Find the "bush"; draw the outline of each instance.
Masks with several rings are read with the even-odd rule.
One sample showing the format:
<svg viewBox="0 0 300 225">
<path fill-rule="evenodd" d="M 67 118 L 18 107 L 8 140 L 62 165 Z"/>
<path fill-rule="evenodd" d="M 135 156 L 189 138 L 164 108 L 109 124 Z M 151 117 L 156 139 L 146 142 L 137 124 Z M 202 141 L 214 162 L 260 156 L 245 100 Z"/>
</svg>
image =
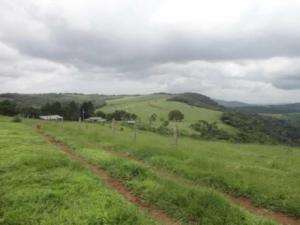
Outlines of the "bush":
<svg viewBox="0 0 300 225">
<path fill-rule="evenodd" d="M 202 120 L 200 120 L 196 123 L 191 125 L 190 127 L 199 133 L 197 136 L 208 139 L 215 139 L 228 140 L 234 138 L 230 134 L 223 130 L 218 128 L 216 124 L 217 123 L 210 123 L 206 121 Z"/>
<path fill-rule="evenodd" d="M 109 120 L 115 119 L 116 121 L 131 120 L 135 120 L 137 119 L 137 115 L 133 113 L 129 113 L 123 110 L 117 110 L 112 113 L 110 113 L 106 114 L 106 119 Z"/>
<path fill-rule="evenodd" d="M 16 122 L 17 123 L 22 122 L 22 120 L 20 116 L 18 115 L 17 115 L 12 118 L 12 122 Z"/>
<path fill-rule="evenodd" d="M 168 117 L 170 121 L 174 121 L 178 122 L 183 120 L 184 119 L 184 115 L 181 111 L 177 110 L 173 110 L 169 112 Z"/>
<path fill-rule="evenodd" d="M 97 111 L 95 114 L 97 117 L 106 118 L 106 114 L 102 111 Z"/>
</svg>

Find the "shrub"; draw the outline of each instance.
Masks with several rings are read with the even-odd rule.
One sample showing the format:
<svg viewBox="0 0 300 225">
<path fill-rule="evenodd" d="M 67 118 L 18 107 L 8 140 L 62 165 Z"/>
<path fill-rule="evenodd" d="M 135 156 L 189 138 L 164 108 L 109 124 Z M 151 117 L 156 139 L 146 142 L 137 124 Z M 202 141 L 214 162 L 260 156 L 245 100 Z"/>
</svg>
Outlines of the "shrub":
<svg viewBox="0 0 300 225">
<path fill-rule="evenodd" d="M 20 116 L 18 115 L 17 115 L 12 118 L 12 122 L 17 122 L 15 123 L 22 122 L 22 120 Z"/>
<path fill-rule="evenodd" d="M 178 122 L 183 120 L 184 119 L 184 115 L 181 111 L 177 110 L 173 110 L 169 112 L 168 117 L 170 121 L 176 121 Z"/>
<path fill-rule="evenodd" d="M 190 127 L 199 133 L 197 136 L 208 139 L 218 139 L 227 140 L 232 139 L 232 135 L 223 130 L 218 128 L 216 124 L 217 123 L 210 123 L 206 121 L 202 120 L 200 120 L 196 123 L 191 125 Z"/>
<path fill-rule="evenodd" d="M 95 114 L 97 117 L 106 118 L 106 114 L 102 111 L 97 111 Z"/>
<path fill-rule="evenodd" d="M 136 114 L 127 112 L 123 110 L 117 110 L 112 113 L 110 113 L 106 114 L 106 119 L 109 120 L 115 119 L 116 121 L 129 120 L 135 120 L 137 119 L 137 115 Z"/>
</svg>

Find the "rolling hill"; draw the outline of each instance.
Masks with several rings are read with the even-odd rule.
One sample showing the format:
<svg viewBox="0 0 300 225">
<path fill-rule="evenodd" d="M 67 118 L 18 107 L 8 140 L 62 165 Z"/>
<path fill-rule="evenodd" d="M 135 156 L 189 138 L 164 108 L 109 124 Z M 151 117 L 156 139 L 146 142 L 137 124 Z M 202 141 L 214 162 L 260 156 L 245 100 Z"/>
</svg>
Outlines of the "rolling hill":
<svg viewBox="0 0 300 225">
<path fill-rule="evenodd" d="M 218 127 L 223 129 L 229 132 L 234 133 L 236 130 L 232 127 L 225 124 L 220 120 L 222 113 L 221 111 L 216 110 L 217 104 L 211 100 L 213 103 L 203 103 L 207 108 L 189 105 L 185 103 L 178 101 L 178 95 L 162 94 L 153 94 L 149 95 L 119 98 L 119 99 L 107 100 L 105 106 L 98 109 L 106 113 L 110 113 L 116 110 L 124 110 L 131 113 L 135 113 L 143 122 L 148 122 L 150 116 L 154 113 L 158 116 L 156 124 L 160 123 L 168 118 L 168 113 L 172 110 L 177 109 L 181 111 L 185 116 L 183 122 L 179 123 L 179 128 L 191 132 L 190 125 L 200 120 L 205 120 L 212 123 L 216 122 Z M 200 101 L 198 100 L 197 104 L 200 105 Z M 172 127 L 172 123 L 168 126 Z M 207 109 L 209 108 L 215 108 L 213 109 Z"/>
</svg>

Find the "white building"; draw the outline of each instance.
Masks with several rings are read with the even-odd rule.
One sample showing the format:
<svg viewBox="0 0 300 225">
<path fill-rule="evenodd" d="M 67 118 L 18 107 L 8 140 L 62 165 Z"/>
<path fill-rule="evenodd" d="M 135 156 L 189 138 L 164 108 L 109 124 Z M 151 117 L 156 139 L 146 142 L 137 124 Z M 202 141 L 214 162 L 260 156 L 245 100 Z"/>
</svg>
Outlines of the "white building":
<svg viewBox="0 0 300 225">
<path fill-rule="evenodd" d="M 85 121 L 90 122 L 98 122 L 102 123 L 106 122 L 106 119 L 105 119 L 101 117 L 91 117 L 87 119 L 85 119 Z"/>
<path fill-rule="evenodd" d="M 39 118 L 43 120 L 50 120 L 59 121 L 63 121 L 63 117 L 58 115 L 46 115 L 44 116 L 40 116 Z"/>
</svg>

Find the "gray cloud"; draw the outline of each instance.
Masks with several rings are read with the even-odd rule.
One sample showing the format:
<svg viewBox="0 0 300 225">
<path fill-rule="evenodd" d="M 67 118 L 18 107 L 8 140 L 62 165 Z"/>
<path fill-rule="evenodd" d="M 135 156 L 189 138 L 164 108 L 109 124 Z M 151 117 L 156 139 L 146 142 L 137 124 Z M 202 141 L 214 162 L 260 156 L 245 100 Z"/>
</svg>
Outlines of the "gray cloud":
<svg viewBox="0 0 300 225">
<path fill-rule="evenodd" d="M 14 87 L 14 91 L 25 92 L 66 91 L 76 90 L 90 92 L 129 93 L 161 91 L 196 91 L 206 93 L 215 97 L 256 102 L 261 101 L 279 101 L 276 96 L 285 96 L 287 102 L 299 98 L 300 84 L 298 63 L 300 58 L 300 3 L 292 0 L 287 3 L 275 0 L 263 2 L 246 0 L 244 5 L 234 0 L 228 1 L 221 11 L 213 7 L 214 3 L 208 3 L 196 1 L 178 2 L 154 0 L 141 4 L 137 1 L 111 1 L 107 3 L 100 1 L 93 1 L 86 3 L 64 0 L 58 2 L 48 1 L 37 1 L 3 0 L 0 10 L 0 91 L 5 92 Z M 267 89 L 271 92 L 269 97 L 262 94 Z M 135 89 L 138 85 L 144 85 L 145 88 Z M 249 94 L 255 96 L 248 99 Z"/>
</svg>

